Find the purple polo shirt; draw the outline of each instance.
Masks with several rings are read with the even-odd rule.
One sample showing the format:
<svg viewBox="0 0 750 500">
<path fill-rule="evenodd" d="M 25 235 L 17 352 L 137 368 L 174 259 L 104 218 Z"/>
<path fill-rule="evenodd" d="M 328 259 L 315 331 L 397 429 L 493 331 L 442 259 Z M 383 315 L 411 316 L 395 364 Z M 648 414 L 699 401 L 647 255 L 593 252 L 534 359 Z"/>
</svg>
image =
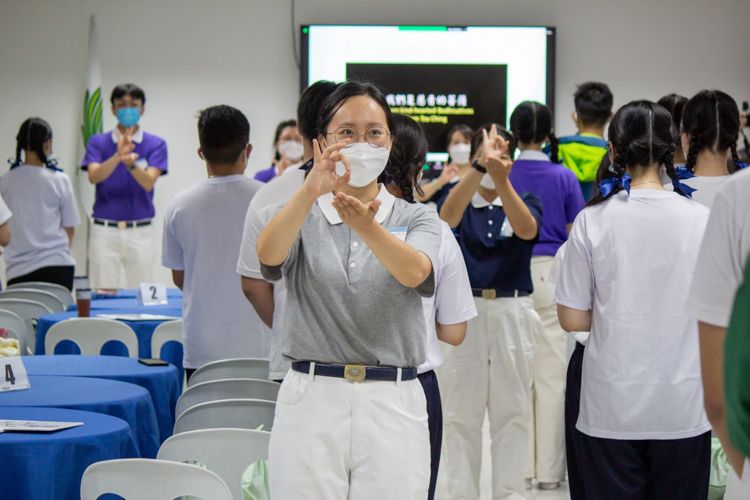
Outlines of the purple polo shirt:
<svg viewBox="0 0 750 500">
<path fill-rule="evenodd" d="M 273 165 L 269 168 L 264 170 L 259 171 L 255 174 L 254 179 L 264 183 L 268 183 L 271 180 L 276 177 L 277 173 L 276 167 L 277 166 Z"/>
<path fill-rule="evenodd" d="M 559 248 L 568 239 L 567 224 L 572 223 L 585 204 L 576 175 L 569 169 L 559 164 L 553 164 L 543 152 L 523 151 L 515 162 L 510 177 L 511 184 L 518 193 L 529 192 L 536 194 L 541 199 L 543 208 L 541 229 L 538 242 L 533 250 L 533 256 L 554 256 Z"/>
<path fill-rule="evenodd" d="M 148 192 L 139 185 L 123 163 L 119 163 L 108 178 L 96 185 L 96 192 L 93 213 L 93 218 L 117 221 L 134 221 L 154 218 L 155 213 L 153 202 L 153 190 Z M 154 167 L 162 170 L 162 175 L 167 174 L 167 149 L 165 141 L 157 136 L 146 133 L 140 128 L 133 136 L 134 152 L 138 154 L 137 165 L 141 168 Z M 89 140 L 81 168 L 85 171 L 90 163 L 102 163 L 113 156 L 117 151 L 117 143 L 114 139 L 112 131 L 92 136 Z"/>
</svg>

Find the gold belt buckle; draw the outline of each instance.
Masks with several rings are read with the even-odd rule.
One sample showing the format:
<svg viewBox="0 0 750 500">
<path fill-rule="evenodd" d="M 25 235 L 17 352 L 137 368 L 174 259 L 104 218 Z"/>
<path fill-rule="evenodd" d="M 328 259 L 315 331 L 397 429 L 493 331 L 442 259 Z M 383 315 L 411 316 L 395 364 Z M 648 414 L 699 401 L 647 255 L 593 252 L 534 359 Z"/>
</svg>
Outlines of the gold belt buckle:
<svg viewBox="0 0 750 500">
<path fill-rule="evenodd" d="M 344 375 L 346 379 L 351 380 L 364 380 L 366 375 L 366 370 L 365 366 L 359 365 L 346 365 Z"/>
<path fill-rule="evenodd" d="M 495 289 L 483 289 L 482 292 L 482 298 L 488 300 L 492 300 L 496 299 L 497 295 Z"/>
<path fill-rule="evenodd" d="M 123 230 L 127 229 L 127 222 L 125 221 L 118 221 L 117 223 L 117 227 L 119 230 Z"/>
</svg>

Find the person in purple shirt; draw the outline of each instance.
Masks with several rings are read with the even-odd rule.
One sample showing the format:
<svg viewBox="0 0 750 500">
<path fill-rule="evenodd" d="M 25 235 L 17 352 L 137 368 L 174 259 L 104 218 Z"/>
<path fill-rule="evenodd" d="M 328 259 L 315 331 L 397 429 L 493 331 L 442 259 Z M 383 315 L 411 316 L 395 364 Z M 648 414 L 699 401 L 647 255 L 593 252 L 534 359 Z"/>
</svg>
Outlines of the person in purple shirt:
<svg viewBox="0 0 750 500">
<path fill-rule="evenodd" d="M 275 158 L 271 167 L 260 171 L 255 174 L 254 179 L 264 183 L 266 183 L 301 164 L 302 158 L 304 153 L 303 138 L 297 126 L 297 120 L 287 120 L 279 124 L 276 129 L 274 137 Z"/>
<path fill-rule="evenodd" d="M 556 489 L 565 476 L 565 448 L 564 415 L 567 350 L 567 336 L 559 324 L 552 291 L 547 288 L 546 283 L 557 250 L 566 241 L 573 222 L 585 204 L 576 175 L 565 166 L 552 162 L 542 150 L 542 145 L 547 142 L 551 143 L 552 157 L 556 157 L 557 140 L 552 131 L 552 114 L 549 108 L 541 103 L 527 101 L 517 105 L 510 118 L 510 128 L 520 151 L 510 175 L 510 181 L 517 192 L 532 192 L 541 199 L 543 208 L 542 221 L 538 243 L 534 246 L 531 269 L 534 292 L 532 296 L 534 307 L 542 320 L 542 330 L 534 365 L 532 393 L 532 418 L 526 476 L 528 486 L 532 478 L 537 478 L 542 489 Z"/>
<path fill-rule="evenodd" d="M 138 123 L 145 110 L 145 94 L 141 88 L 133 84 L 125 84 L 115 87 L 111 94 L 112 112 L 118 119 L 118 126 L 112 131 L 92 136 L 88 141 L 86 154 L 82 162 L 81 168 L 88 171 L 89 182 L 96 185 L 96 191 L 89 245 L 90 281 L 92 288 L 103 289 L 120 289 L 120 269 L 124 268 L 128 288 L 137 288 L 141 282 L 150 282 L 152 278 L 155 244 L 151 221 L 155 214 L 153 203 L 153 191 L 157 178 L 167 173 L 167 148 L 164 140 L 154 135 L 144 132 Z"/>
</svg>

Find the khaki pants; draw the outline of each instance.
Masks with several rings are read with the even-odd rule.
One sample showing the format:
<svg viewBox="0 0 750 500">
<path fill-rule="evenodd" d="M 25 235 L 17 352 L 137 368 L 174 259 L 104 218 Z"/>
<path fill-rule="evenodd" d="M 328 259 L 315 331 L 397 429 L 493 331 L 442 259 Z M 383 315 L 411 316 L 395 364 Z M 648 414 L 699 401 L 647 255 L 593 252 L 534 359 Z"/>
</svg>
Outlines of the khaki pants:
<svg viewBox="0 0 750 500">
<path fill-rule="evenodd" d="M 442 344 L 446 362 L 437 370 L 443 404 L 444 431 L 443 462 L 448 489 L 448 497 L 452 500 L 478 500 L 479 488 L 482 452 L 482 426 L 487 412 L 490 425 L 492 465 L 492 487 L 494 499 L 525 499 L 524 470 L 528 444 L 532 374 L 540 327 L 540 322 L 529 297 L 488 299 L 474 298 L 479 316 L 468 321 L 466 340 L 456 348 Z"/>
<path fill-rule="evenodd" d="M 89 275 L 91 289 L 112 289 L 123 288 L 120 279 L 123 267 L 126 279 L 126 288 L 135 289 L 143 282 L 151 282 L 153 278 L 153 269 L 155 250 L 153 233 L 155 229 L 153 225 L 122 229 L 91 223 L 89 254 L 90 266 Z"/>
<path fill-rule="evenodd" d="M 565 476 L 565 446 L 564 413 L 567 362 L 567 334 L 559 324 L 556 304 L 553 300 L 554 292 L 547 288 L 547 280 L 554 257 L 538 256 L 532 258 L 531 268 L 534 292 L 531 296 L 534 302 L 534 307 L 541 319 L 542 329 L 536 357 L 534 361 L 532 395 L 532 414 L 526 473 L 526 478 L 535 478 L 541 482 L 561 482 Z"/>
</svg>

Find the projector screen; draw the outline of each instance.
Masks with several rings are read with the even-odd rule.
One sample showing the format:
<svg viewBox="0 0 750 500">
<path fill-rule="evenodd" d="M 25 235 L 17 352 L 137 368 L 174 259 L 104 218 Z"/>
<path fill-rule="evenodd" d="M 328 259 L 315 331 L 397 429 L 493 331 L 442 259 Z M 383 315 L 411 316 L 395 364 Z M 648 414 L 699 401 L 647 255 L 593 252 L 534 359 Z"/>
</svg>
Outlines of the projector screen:
<svg viewBox="0 0 750 500">
<path fill-rule="evenodd" d="M 423 125 L 430 142 L 429 162 L 447 161 L 446 134 L 456 124 L 463 123 L 475 129 L 485 123 L 494 122 L 507 126 L 508 119 L 516 105 L 525 100 L 534 100 L 553 107 L 555 29 L 548 27 L 456 27 L 434 26 L 345 26 L 311 25 L 302 27 L 302 89 L 319 80 L 342 82 L 348 79 L 362 79 L 374 83 L 384 91 L 393 112 L 409 115 Z"/>
</svg>

